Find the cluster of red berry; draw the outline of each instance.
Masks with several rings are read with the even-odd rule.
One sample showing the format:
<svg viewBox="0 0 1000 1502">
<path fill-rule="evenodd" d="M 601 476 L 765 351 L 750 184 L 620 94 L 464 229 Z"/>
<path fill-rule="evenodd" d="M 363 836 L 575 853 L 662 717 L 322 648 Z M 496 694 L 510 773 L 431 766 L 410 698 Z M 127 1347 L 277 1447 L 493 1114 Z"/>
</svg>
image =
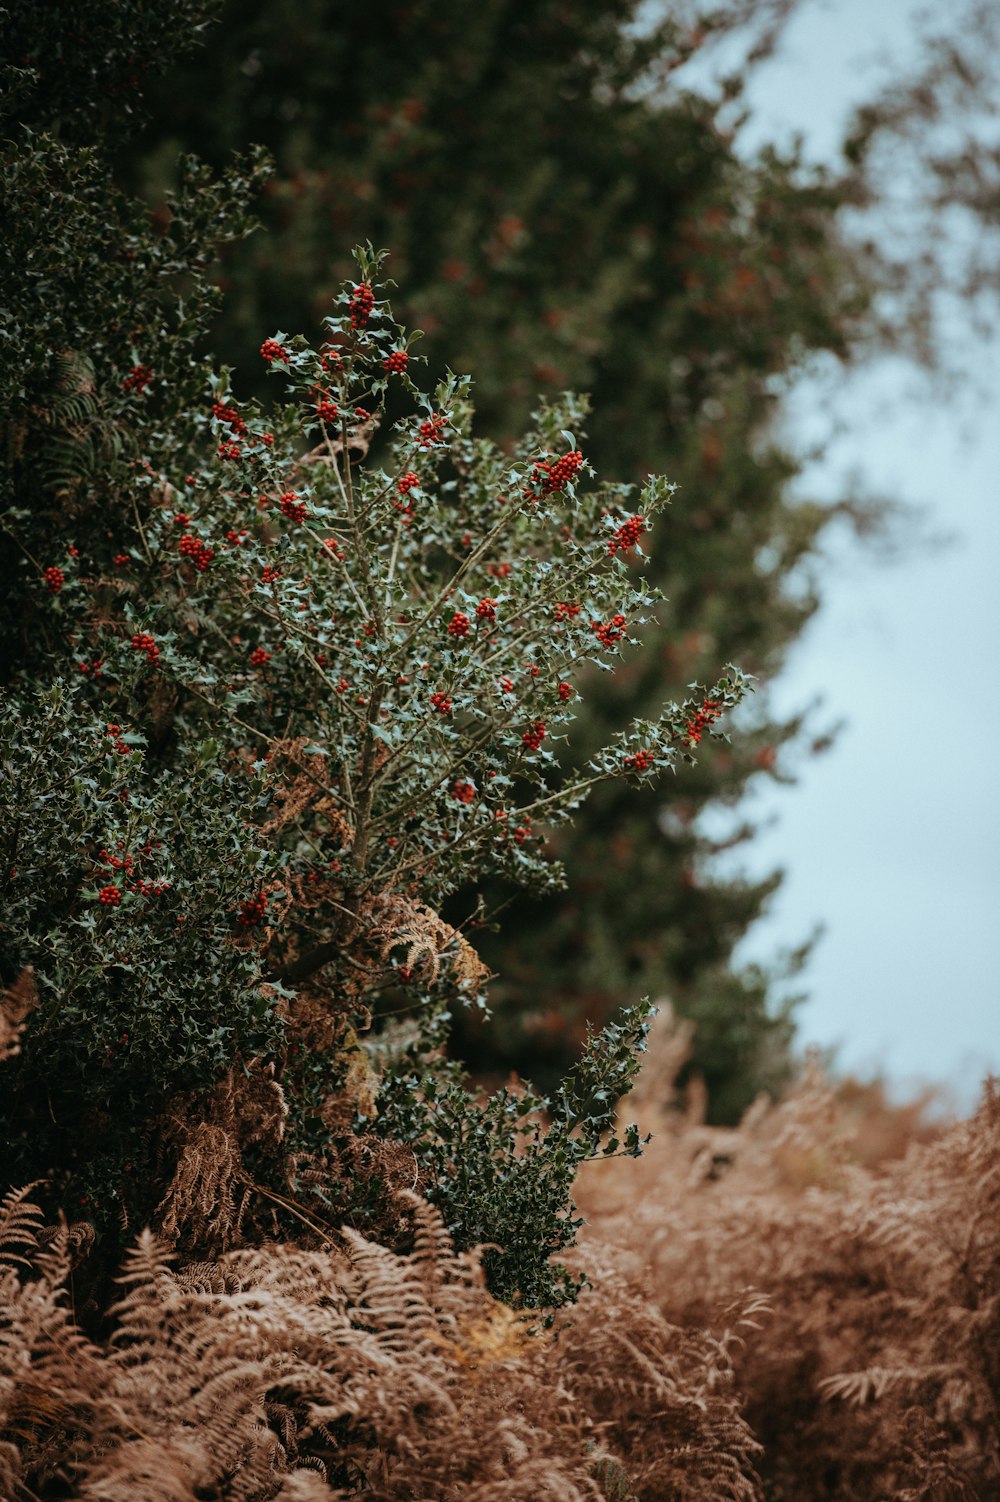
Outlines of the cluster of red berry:
<svg viewBox="0 0 1000 1502">
<path fill-rule="evenodd" d="M 247 928 L 259 925 L 264 920 L 268 905 L 268 900 L 266 895 L 262 890 L 257 896 L 244 903 L 238 915 L 238 922 L 241 927 Z"/>
<path fill-rule="evenodd" d="M 289 362 L 289 354 L 283 345 L 273 339 L 266 339 L 260 349 L 260 356 L 269 364 L 276 360 L 284 362 Z"/>
<path fill-rule="evenodd" d="M 144 652 L 150 662 L 155 663 L 159 658 L 160 650 L 152 635 L 147 632 L 133 634 L 131 641 L 133 649 Z"/>
<path fill-rule="evenodd" d="M 261 582 L 265 584 L 273 583 L 278 579 L 280 572 L 279 568 L 275 565 L 266 565 L 263 570 L 261 576 Z"/>
<path fill-rule="evenodd" d="M 245 421 L 239 414 L 235 407 L 215 401 L 212 405 L 212 414 L 215 419 L 229 427 L 230 431 L 237 436 L 245 436 L 247 432 L 247 426 Z"/>
<path fill-rule="evenodd" d="M 418 430 L 421 447 L 429 447 L 441 443 L 448 421 L 447 416 L 442 414 L 432 415 L 432 416 L 420 423 Z"/>
<path fill-rule="evenodd" d="M 591 620 L 591 628 L 596 637 L 604 647 L 609 648 L 617 644 L 626 633 L 627 628 L 625 617 L 619 613 L 606 623 L 596 620 Z"/>
<path fill-rule="evenodd" d="M 98 864 L 124 873 L 126 878 L 125 885 L 128 891 L 143 897 L 157 897 L 165 895 L 170 890 L 170 883 L 162 879 L 154 879 L 135 876 L 133 872 L 134 858 L 124 847 L 124 841 L 118 840 L 117 849 L 122 854 L 116 854 L 102 848 L 98 857 Z M 116 907 L 121 903 L 122 892 L 116 885 L 106 885 L 99 894 L 99 901 L 106 906 Z M 161 848 L 161 841 L 149 841 L 138 848 L 139 857 L 149 856 L 153 851 Z M 116 733 L 121 727 L 110 725 L 107 734 Z"/>
<path fill-rule="evenodd" d="M 402 349 L 393 352 L 383 360 L 383 369 L 388 373 L 402 374 L 406 371 L 408 364 L 408 353 Z"/>
<path fill-rule="evenodd" d="M 563 702 L 568 701 L 573 695 L 573 687 L 567 682 L 563 681 L 558 684 L 558 693 L 559 699 Z"/>
<path fill-rule="evenodd" d="M 485 596 L 476 607 L 475 613 L 478 619 L 483 622 L 491 623 L 496 621 L 497 601 Z"/>
<path fill-rule="evenodd" d="M 452 708 L 452 700 L 442 691 L 438 691 L 431 695 L 429 701 L 436 712 L 442 715 L 450 715 Z"/>
<path fill-rule="evenodd" d="M 641 773 L 650 769 L 655 764 L 655 756 L 651 751 L 643 749 L 624 758 L 624 764 L 626 768 Z"/>
<path fill-rule="evenodd" d="M 49 566 L 44 571 L 44 577 L 47 589 L 53 593 L 58 593 L 63 587 L 65 580 L 63 571 L 58 566 Z"/>
<path fill-rule="evenodd" d="M 723 706 L 718 700 L 706 699 L 703 703 L 701 709 L 690 719 L 686 723 L 686 738 L 689 745 L 693 747 L 700 743 L 706 729 L 720 717 L 723 711 Z"/>
<path fill-rule="evenodd" d="M 362 328 L 366 325 L 374 306 L 374 294 L 370 284 L 365 281 L 354 287 L 349 304 L 350 320 L 350 327 L 354 330 Z"/>
<path fill-rule="evenodd" d="M 317 387 L 314 391 L 315 404 L 317 416 L 323 423 L 335 423 L 339 416 L 339 409 L 327 390 Z"/>
<path fill-rule="evenodd" d="M 265 666 L 271 659 L 271 653 L 262 647 L 257 647 L 251 653 L 249 659 L 251 665 L 256 668 Z"/>
<path fill-rule="evenodd" d="M 199 572 L 203 572 L 209 567 L 215 556 L 214 550 L 201 539 L 196 537 L 191 534 L 185 533 L 179 541 L 179 551 L 195 565 Z"/>
<path fill-rule="evenodd" d="M 541 497 L 546 497 L 562 490 L 573 480 L 583 464 L 583 454 L 579 451 L 572 451 L 553 461 L 539 460 L 533 465 L 532 484 L 525 487 L 525 494 L 533 501 L 538 499 L 533 486 L 541 486 Z"/>
<path fill-rule="evenodd" d="M 140 364 L 133 367 L 129 375 L 124 378 L 121 384 L 123 391 L 135 390 L 141 394 L 154 378 L 154 371 L 145 365 Z"/>
<path fill-rule="evenodd" d="M 457 781 L 452 790 L 452 797 L 464 804 L 468 805 L 475 801 L 476 793 L 474 786 L 467 782 Z"/>
<path fill-rule="evenodd" d="M 118 841 L 117 849 L 121 850 L 125 853 L 120 855 L 109 852 L 106 848 L 102 848 L 98 856 L 98 863 L 116 870 L 123 870 L 127 873 L 131 872 L 134 863 L 133 856 L 125 850 L 123 841 Z M 116 731 L 120 727 L 115 727 Z"/>
<path fill-rule="evenodd" d="M 572 619 L 579 615 L 582 607 L 579 603 L 573 603 L 572 602 L 558 602 L 555 607 L 555 619 L 558 621 L 564 621 Z"/>
<path fill-rule="evenodd" d="M 108 724 L 106 734 L 111 743 L 108 749 L 113 749 L 117 754 L 125 756 L 131 754 L 131 749 L 121 738 L 121 727 L 117 724 Z"/>
<path fill-rule="evenodd" d="M 547 728 L 544 722 L 539 720 L 534 722 L 522 736 L 522 741 L 525 747 L 532 751 L 538 750 L 546 737 Z"/>
<path fill-rule="evenodd" d="M 609 555 L 614 556 L 620 552 L 626 552 L 635 547 L 640 537 L 645 534 L 648 529 L 645 519 L 640 515 L 636 515 L 622 522 L 608 542 L 607 547 Z"/>
<path fill-rule="evenodd" d="M 279 502 L 279 508 L 284 516 L 292 522 L 300 523 L 305 520 L 307 513 L 307 507 L 306 502 L 300 500 L 296 492 L 289 491 L 281 495 Z"/>
<path fill-rule="evenodd" d="M 455 612 L 447 628 L 448 634 L 455 638 L 463 638 L 468 634 L 470 627 L 470 621 L 468 616 L 461 612 Z"/>
</svg>

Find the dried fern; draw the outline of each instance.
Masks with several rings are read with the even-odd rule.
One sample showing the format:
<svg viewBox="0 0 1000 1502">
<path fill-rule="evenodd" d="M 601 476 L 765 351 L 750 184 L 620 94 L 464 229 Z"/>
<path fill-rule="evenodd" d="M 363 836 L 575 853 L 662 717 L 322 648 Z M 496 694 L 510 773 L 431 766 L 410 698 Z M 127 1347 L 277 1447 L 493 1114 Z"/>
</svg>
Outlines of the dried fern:
<svg viewBox="0 0 1000 1502">
<path fill-rule="evenodd" d="M 990 1082 L 976 1116 L 929 1141 L 916 1141 L 907 1157 L 870 1172 L 857 1137 L 858 1119 L 841 1106 L 837 1095 L 813 1065 L 789 1100 L 776 1108 L 755 1107 L 736 1131 L 705 1128 L 659 1097 L 651 1120 L 661 1129 L 644 1159 L 634 1164 L 594 1165 L 584 1170 L 579 1198 L 590 1222 L 583 1248 L 585 1256 L 603 1255 L 645 1288 L 661 1317 L 717 1341 L 755 1437 L 765 1447 L 757 1465 L 775 1495 L 794 1495 L 798 1502 L 833 1502 L 843 1496 L 878 1497 L 887 1502 L 939 1502 L 943 1498 L 993 1496 L 1000 1484 L 1000 1092 Z M 758 1290 L 758 1302 L 745 1303 L 747 1288 Z"/>
<path fill-rule="evenodd" d="M 11 986 L 0 991 L 0 1063 L 19 1054 L 22 1037 L 26 1027 L 28 1018 L 38 1005 L 38 993 L 31 967 L 26 967 L 20 973 Z"/>
<path fill-rule="evenodd" d="M 394 893 L 384 893 L 371 898 L 361 914 L 369 938 L 384 965 L 395 949 L 404 949 L 404 966 L 426 986 L 437 985 L 446 967 L 449 983 L 461 992 L 475 995 L 481 991 L 490 973 L 464 935 L 446 922 L 425 903 Z"/>
</svg>

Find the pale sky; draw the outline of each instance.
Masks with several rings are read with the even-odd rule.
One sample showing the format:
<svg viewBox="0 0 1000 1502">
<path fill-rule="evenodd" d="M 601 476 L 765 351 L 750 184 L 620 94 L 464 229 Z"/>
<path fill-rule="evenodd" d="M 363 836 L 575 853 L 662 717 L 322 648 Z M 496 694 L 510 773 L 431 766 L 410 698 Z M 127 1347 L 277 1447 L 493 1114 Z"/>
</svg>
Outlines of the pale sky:
<svg viewBox="0 0 1000 1502">
<path fill-rule="evenodd" d="M 754 873 L 784 865 L 788 874 L 769 915 L 746 941 L 737 958 L 763 958 L 800 942 L 820 922 L 826 929 L 803 980 L 811 998 L 798 1012 L 800 1043 L 837 1047 L 837 1065 L 864 1074 L 883 1073 L 900 1095 L 924 1081 L 943 1081 L 963 1108 L 971 1105 L 986 1071 L 1000 1071 L 1000 802 L 996 774 L 1000 729 L 994 664 L 1000 641 L 1000 399 L 983 375 L 997 370 L 1000 338 L 968 349 L 980 385 L 944 402 L 927 388 L 915 397 L 913 372 L 890 364 L 831 386 L 802 387 L 789 414 L 795 445 L 825 431 L 833 411 L 844 427 L 824 461 L 808 470 L 800 489 L 833 496 L 846 473 L 860 472 L 873 488 L 925 505 L 927 531 L 954 534 L 951 546 L 924 546 L 890 567 L 842 545 L 822 577 L 826 606 L 796 649 L 775 692 L 777 706 L 791 712 L 822 694 L 825 705 L 816 722 L 847 720 L 834 751 L 804 767 L 798 788 L 762 793 L 747 811 L 778 817 L 745 858 Z M 820 159 L 834 148 L 846 110 L 884 74 L 865 61 L 881 48 L 898 63 L 910 49 L 916 5 L 905 0 L 814 0 L 803 5 L 779 57 L 760 71 L 751 95 L 755 117 L 750 142 L 803 133 L 808 153 Z"/>
</svg>

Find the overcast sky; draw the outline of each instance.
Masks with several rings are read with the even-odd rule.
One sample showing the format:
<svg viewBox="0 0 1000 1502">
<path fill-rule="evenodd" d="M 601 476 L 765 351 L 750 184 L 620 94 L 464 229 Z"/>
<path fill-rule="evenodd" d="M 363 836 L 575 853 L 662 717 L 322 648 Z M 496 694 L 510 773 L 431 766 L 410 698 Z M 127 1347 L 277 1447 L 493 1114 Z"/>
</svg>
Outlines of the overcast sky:
<svg viewBox="0 0 1000 1502">
<path fill-rule="evenodd" d="M 794 442 L 806 444 L 838 417 L 843 428 L 824 461 L 808 470 L 801 489 L 835 496 L 845 474 L 859 470 L 875 489 L 926 505 L 926 529 L 954 535 L 950 546 L 920 547 L 889 569 L 855 549 L 841 548 L 824 575 L 825 608 L 796 649 L 775 696 L 780 709 L 794 710 L 822 694 L 829 719 L 847 720 L 834 751 L 807 766 L 796 789 L 764 793 L 749 805 L 755 814 L 777 813 L 775 826 L 756 840 L 747 860 L 755 872 L 781 865 L 789 872 L 770 914 L 745 943 L 739 958 L 766 958 L 782 946 L 795 946 L 820 922 L 826 927 L 804 979 L 811 998 L 799 1011 L 800 1041 L 836 1047 L 839 1066 L 864 1074 L 883 1073 L 901 1094 L 922 1081 L 945 1081 L 962 1107 L 970 1105 L 987 1070 L 1000 1071 L 1000 803 L 996 769 L 1000 732 L 995 666 L 1000 636 L 1000 401 L 982 382 L 944 403 L 927 390 L 915 396 L 913 371 L 887 363 L 840 386 L 800 389 L 789 419 Z M 778 58 L 760 71 L 751 95 L 755 118 L 747 142 L 803 133 L 809 153 L 821 159 L 833 150 L 850 104 L 872 90 L 888 56 L 897 64 L 910 52 L 916 5 L 905 0 L 806 0 Z M 996 372 L 999 342 L 968 349 L 971 369 Z"/>
</svg>

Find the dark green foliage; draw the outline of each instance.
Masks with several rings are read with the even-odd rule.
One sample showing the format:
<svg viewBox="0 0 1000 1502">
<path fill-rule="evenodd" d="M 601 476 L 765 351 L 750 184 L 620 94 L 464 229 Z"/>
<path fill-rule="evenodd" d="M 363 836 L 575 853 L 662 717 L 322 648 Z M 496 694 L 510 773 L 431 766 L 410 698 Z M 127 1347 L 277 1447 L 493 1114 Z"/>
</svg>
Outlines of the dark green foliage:
<svg viewBox="0 0 1000 1502">
<path fill-rule="evenodd" d="M 219 11 L 218 0 L 173 0 L 169 8 L 149 4 L 109 5 L 106 0 L 57 0 L 40 6 L 17 2 L 0 6 L 0 56 L 3 60 L 4 88 L 0 98 L 0 119 L 14 119 L 25 128 L 52 132 L 61 139 L 78 138 L 88 144 L 102 137 L 113 147 L 144 117 L 140 100 L 144 86 L 179 54 L 199 42 Z"/>
<path fill-rule="evenodd" d="M 0 527 L 0 661 L 7 686 L 2 743 L 0 981 L 9 986 L 28 970 L 39 995 L 18 1059 L 6 1063 L 2 1098 L 3 1174 L 8 1183 L 50 1175 L 53 1202 L 117 1235 L 123 1222 L 147 1219 L 162 1189 L 151 1176 L 152 1125 L 173 1091 L 208 1085 L 233 1058 L 273 1047 L 278 1035 L 273 998 L 263 993 L 253 949 L 233 936 L 237 905 L 260 881 L 270 858 L 246 815 L 264 794 L 255 775 L 226 776 L 218 746 L 180 713 L 177 698 L 143 675 L 118 622 L 138 609 L 153 582 L 146 527 L 161 498 L 153 477 L 188 448 L 197 430 L 191 410 L 207 379 L 193 349 L 219 296 L 203 275 L 220 239 L 248 231 L 247 206 L 263 179 L 259 160 L 217 182 L 194 160 L 182 165 L 178 194 L 157 221 L 115 187 L 108 154 L 137 120 L 136 53 L 148 67 L 161 68 L 210 13 L 199 3 L 154 16 L 146 7 L 24 4 L 0 10 L 4 42 L 0 263 L 4 344 L 0 370 Z M 110 886 L 121 895 L 118 907 L 98 900 Z"/>
<path fill-rule="evenodd" d="M 175 758 L 166 777 L 138 732 L 109 733 L 107 722 L 88 702 L 83 685 L 56 678 L 47 690 L 6 697 L 0 745 L 0 827 L 5 833 L 0 877 L 0 973 L 7 983 L 30 966 L 39 997 L 18 1059 L 3 1066 L 7 1076 L 0 1109 L 5 1179 L 17 1184 L 55 1172 L 60 1193 L 72 1181 L 74 1209 L 82 1199 L 99 1224 L 115 1226 L 122 1206 L 132 1219 L 149 1217 L 151 1185 L 143 1180 L 145 1145 L 136 1127 L 152 1120 L 176 1090 L 208 1086 L 238 1052 L 249 1057 L 274 1047 L 280 1035 L 273 1003 L 260 989 L 257 955 L 234 935 L 239 903 L 269 872 L 271 856 L 244 817 L 265 790 L 251 774 L 240 780 L 222 775 L 217 745 L 196 742 Z M 121 695 L 136 672 L 122 663 Z M 118 894 L 115 906 L 101 900 L 101 892 Z"/>
<path fill-rule="evenodd" d="M 556 1307 L 575 1298 L 585 1280 L 550 1260 L 572 1246 L 582 1219 L 573 1214 L 571 1189 L 580 1163 L 599 1156 L 638 1156 L 645 1141 L 633 1124 L 615 1137 L 616 1103 L 628 1092 L 640 1065 L 652 1007 L 645 1001 L 596 1034 L 589 1034 L 580 1062 L 547 1099 L 529 1090 L 500 1090 L 483 1101 L 468 1092 L 454 1063 L 444 1071 L 439 1060 L 401 1060 L 383 1094 L 379 1133 L 412 1145 L 430 1180 L 429 1198 L 438 1206 L 458 1249 L 490 1243 L 483 1260 L 492 1292 L 509 1303 L 532 1309 Z"/>
</svg>

